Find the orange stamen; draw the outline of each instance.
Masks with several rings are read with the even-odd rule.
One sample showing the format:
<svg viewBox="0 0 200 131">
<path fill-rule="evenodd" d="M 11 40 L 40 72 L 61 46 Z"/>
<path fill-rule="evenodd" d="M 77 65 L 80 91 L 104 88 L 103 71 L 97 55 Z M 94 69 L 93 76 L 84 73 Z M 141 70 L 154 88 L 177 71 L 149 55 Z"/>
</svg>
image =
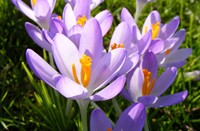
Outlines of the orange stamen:
<svg viewBox="0 0 200 131">
<path fill-rule="evenodd" d="M 89 84 L 91 73 L 91 71 L 92 59 L 88 56 L 84 54 L 84 56 L 83 54 L 81 59 L 80 60 L 81 65 L 82 63 L 81 72 L 81 81 L 84 87 L 85 87 Z"/>
<path fill-rule="evenodd" d="M 119 48 L 124 48 L 124 44 L 117 44 L 115 43 L 111 45 L 111 50 L 113 50 Z"/>
<path fill-rule="evenodd" d="M 165 55 L 167 55 L 171 52 L 172 48 L 169 48 L 171 49 L 167 49 L 165 52 Z"/>
<path fill-rule="evenodd" d="M 152 80 L 151 81 L 152 77 L 152 73 L 146 69 L 143 69 L 144 79 L 143 85 L 142 88 L 142 95 L 145 96 L 150 94 L 154 86 L 156 79 L 155 78 Z"/>
<path fill-rule="evenodd" d="M 153 41 L 158 35 L 160 30 L 160 22 L 156 22 L 156 24 L 152 24 L 152 37 Z"/>
</svg>

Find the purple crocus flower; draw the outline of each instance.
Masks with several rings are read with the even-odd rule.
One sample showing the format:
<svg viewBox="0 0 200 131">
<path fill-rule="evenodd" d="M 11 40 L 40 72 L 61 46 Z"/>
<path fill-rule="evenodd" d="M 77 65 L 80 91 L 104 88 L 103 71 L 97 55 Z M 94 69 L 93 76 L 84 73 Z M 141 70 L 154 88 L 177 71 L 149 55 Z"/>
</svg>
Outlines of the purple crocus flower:
<svg viewBox="0 0 200 131">
<path fill-rule="evenodd" d="M 78 0 L 75 5 L 74 8 L 69 4 L 66 4 L 66 5 L 63 12 L 63 18 L 66 28 L 66 32 L 68 33 L 68 37 L 70 37 L 79 32 L 81 33 L 82 30 L 79 28 L 82 28 L 89 19 L 91 18 L 90 13 L 90 7 L 91 1 L 89 0 Z M 111 26 L 113 18 L 111 14 L 108 10 L 103 10 L 105 11 L 102 11 L 94 17 L 99 21 L 102 32 L 102 36 L 103 36 L 107 33 Z"/>
<path fill-rule="evenodd" d="M 91 0 L 90 6 L 90 10 L 93 10 L 95 8 L 105 0 Z M 69 3 L 73 8 L 75 5 L 78 1 L 79 0 L 65 0 L 66 3 Z M 90 0 L 87 0 L 88 1 Z M 86 1 L 86 0 L 85 0 L 85 1 Z"/>
<path fill-rule="evenodd" d="M 141 103 L 135 103 L 133 104 L 123 111 L 115 125 L 113 129 L 112 126 L 109 120 L 106 115 L 102 110 L 98 109 L 93 110 L 91 114 L 90 123 L 90 130 L 93 131 L 128 131 L 132 130 L 136 131 L 140 131 L 143 129 L 146 118 L 146 114 L 144 105 Z"/>
<path fill-rule="evenodd" d="M 31 7 L 30 7 L 25 3 L 21 0 L 11 0 L 14 5 L 22 12 L 31 19 L 35 22 L 42 28 L 48 29 L 49 27 L 49 22 L 52 16 L 52 14 L 56 1 L 57 0 L 31 0 Z"/>
<path fill-rule="evenodd" d="M 189 92 L 185 91 L 184 91 L 170 95 L 165 96 L 161 96 L 169 87 L 172 84 L 176 77 L 177 72 L 177 68 L 173 67 L 170 67 L 165 70 L 159 77 L 157 76 L 158 70 L 158 66 L 157 61 L 155 55 L 151 52 L 147 53 L 146 53 L 141 63 L 141 65 L 134 70 L 129 73 L 127 77 L 127 88 L 122 91 L 122 95 L 130 101 L 134 102 L 138 101 L 143 102 L 145 106 L 150 107 L 162 107 L 171 105 L 176 104 L 184 100 Z"/>
<path fill-rule="evenodd" d="M 116 27 L 111 39 L 110 43 L 109 48 L 108 50 L 110 51 L 114 50 L 118 48 L 123 48 L 127 49 L 127 52 L 128 56 L 123 67 L 119 73 L 120 74 L 128 73 L 129 71 L 135 67 L 139 60 L 139 51 L 138 47 L 135 47 L 131 45 L 131 29 L 129 25 L 125 22 L 122 22 Z M 148 40 L 144 41 L 148 43 Z"/>
<path fill-rule="evenodd" d="M 53 42 L 56 43 L 52 45 L 52 53 L 54 57 L 55 62 L 60 72 L 60 73 L 53 69 L 49 64 L 33 51 L 29 48 L 26 53 L 27 62 L 32 70 L 37 76 L 48 84 L 63 95 L 68 98 L 79 100 L 80 99 L 84 99 L 97 101 L 106 100 L 110 99 L 117 95 L 122 89 L 124 85 L 125 81 L 125 76 L 121 76 L 116 79 L 112 81 L 115 77 L 123 65 L 126 58 L 127 51 L 124 49 L 117 49 L 109 52 L 103 55 L 103 49 L 102 36 L 100 26 L 96 19 L 91 19 L 86 23 L 81 36 L 80 41 L 79 48 L 76 47 L 72 41 L 68 39 L 65 35 L 57 33 L 55 37 Z M 106 84 L 107 88 L 103 88 Z M 111 83 L 107 85 L 110 81 Z"/>
<path fill-rule="evenodd" d="M 53 39 L 57 32 L 58 33 L 66 34 L 64 30 L 64 24 L 62 20 L 62 19 L 55 17 L 50 20 L 49 30 L 43 29 L 42 30 L 33 24 L 32 24 L 28 22 L 25 23 L 25 28 L 27 32 L 32 39 L 37 45 L 46 50 L 50 52 L 52 51 L 52 47 L 51 47 L 53 43 Z"/>
<path fill-rule="evenodd" d="M 129 12 L 126 8 L 123 8 L 123 9 L 121 13 L 121 20 L 128 23 L 132 28 L 132 40 L 133 44 L 137 44 L 137 43 L 144 35 L 150 31 L 152 32 L 152 40 L 150 45 L 147 50 L 154 52 L 157 58 L 159 66 L 167 68 L 168 67 L 174 66 L 178 68 L 184 65 L 185 63 L 185 59 L 192 53 L 192 49 L 178 49 L 183 41 L 185 37 L 185 30 L 181 30 L 175 33 L 175 32 L 178 27 L 179 23 L 179 19 L 180 18 L 176 17 L 166 24 L 162 24 L 161 22 L 160 15 L 157 11 L 152 11 L 148 16 L 142 28 L 142 33 L 140 33 L 140 31 L 136 23 Z"/>
</svg>

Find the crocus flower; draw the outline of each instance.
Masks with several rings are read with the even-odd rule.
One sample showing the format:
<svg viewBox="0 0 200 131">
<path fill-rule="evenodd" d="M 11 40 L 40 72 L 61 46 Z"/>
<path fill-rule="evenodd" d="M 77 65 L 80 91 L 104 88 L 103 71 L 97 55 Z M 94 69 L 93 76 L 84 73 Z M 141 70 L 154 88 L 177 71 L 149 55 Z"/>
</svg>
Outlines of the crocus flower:
<svg viewBox="0 0 200 131">
<path fill-rule="evenodd" d="M 122 22 L 116 27 L 111 39 L 109 47 L 109 51 L 115 50 L 115 49 L 119 48 L 123 48 L 127 49 L 127 52 L 128 56 L 123 67 L 119 73 L 120 74 L 124 74 L 125 71 L 127 73 L 135 67 L 139 60 L 139 49 L 131 46 L 131 29 L 129 25 L 125 22 Z M 147 40 L 143 42 L 146 42 L 148 45 L 149 40 Z M 150 32 L 149 35 L 150 37 Z"/>
<path fill-rule="evenodd" d="M 106 115 L 102 110 L 98 109 L 93 110 L 91 114 L 90 123 L 90 130 L 93 131 L 128 131 L 132 130 L 137 131 L 142 131 L 146 118 L 145 108 L 143 104 L 141 103 L 135 103 L 133 104 L 123 111 L 115 125 L 113 129 L 112 126 L 109 120 Z"/>
<path fill-rule="evenodd" d="M 81 32 L 81 29 L 85 24 L 91 18 L 90 13 L 90 5 L 91 1 L 89 0 L 78 0 L 75 5 L 73 9 L 70 4 L 66 4 L 66 5 L 63 12 L 63 18 L 66 28 L 66 32 L 68 33 L 68 37 L 70 37 L 74 35 L 74 33 L 73 33 L 74 31 L 76 35 L 78 30 L 79 31 Z M 95 17 L 98 21 L 100 24 L 100 25 L 102 32 L 102 36 L 103 36 L 107 33 L 111 26 L 113 18 L 111 14 L 108 10 L 104 10 L 95 16 Z"/>
<path fill-rule="evenodd" d="M 191 54 L 192 50 L 190 49 L 178 49 L 182 43 L 185 37 L 185 30 L 183 29 L 175 33 L 175 32 L 178 27 L 179 23 L 179 19 L 180 18 L 176 17 L 166 24 L 162 24 L 161 22 L 160 15 L 157 11 L 152 11 L 148 16 L 142 28 L 142 33 L 140 33 L 140 31 L 136 23 L 129 12 L 126 8 L 123 8 L 123 9 L 121 13 L 121 20 L 128 23 L 132 28 L 132 40 L 133 44 L 136 44 L 144 35 L 150 31 L 152 32 L 152 40 L 150 45 L 147 50 L 154 52 L 157 58 L 159 65 L 159 66 L 167 68 L 167 67 L 174 66 L 178 68 L 184 65 L 185 63 L 185 59 Z"/>
<path fill-rule="evenodd" d="M 187 91 L 184 91 L 170 95 L 165 96 L 161 96 L 169 87 L 172 84 L 176 77 L 177 72 L 177 68 L 173 67 L 170 67 L 165 70 L 159 77 L 157 76 L 158 70 L 158 66 L 157 61 L 155 55 L 151 52 L 147 53 L 146 53 L 141 63 L 141 65 L 134 70 L 129 73 L 127 77 L 127 88 L 122 91 L 122 95 L 130 101 L 134 102 L 139 101 L 143 103 L 146 107 L 160 107 L 167 106 L 179 103 L 185 99 L 188 93 Z"/>
<path fill-rule="evenodd" d="M 105 0 L 91 0 L 90 6 L 90 10 L 93 10 L 95 8 Z M 66 3 L 70 3 L 70 4 L 73 8 L 78 1 L 79 0 L 65 0 Z M 88 1 L 90 0 L 87 0 Z M 86 0 L 85 0 L 85 1 L 86 1 Z"/>
<path fill-rule="evenodd" d="M 137 21 L 138 18 L 144 6 L 149 2 L 153 2 L 156 0 L 136 0 L 136 7 L 135 20 Z"/>
<path fill-rule="evenodd" d="M 50 52 L 52 51 L 52 47 L 51 47 L 53 43 L 53 39 L 56 33 L 61 33 L 66 35 L 65 31 L 64 30 L 64 24 L 62 20 L 59 18 L 55 17 L 50 20 L 49 30 L 43 29 L 42 30 L 33 24 L 32 24 L 28 22 L 25 23 L 25 28 L 27 32 L 32 39 L 37 45 L 46 50 Z"/>
<path fill-rule="evenodd" d="M 25 3 L 21 0 L 12 0 L 12 3 L 22 12 L 31 19 L 35 22 L 42 28 L 48 29 L 49 27 L 49 22 L 52 16 L 52 14 L 56 1 L 57 0 L 31 0 L 30 5 L 31 3 L 31 7 L 30 7 Z"/>
<path fill-rule="evenodd" d="M 26 55 L 27 61 L 29 65 L 32 70 L 37 76 L 48 84 L 63 95 L 68 98 L 79 100 L 80 99 L 85 99 L 97 101 L 106 100 L 110 99 L 117 95 L 122 89 L 124 85 L 125 81 L 125 76 L 121 76 L 116 79 L 112 81 L 115 77 L 123 65 L 126 58 L 126 49 L 117 49 L 109 52 L 103 55 L 103 49 L 102 36 L 100 26 L 96 19 L 90 19 L 86 24 L 81 35 L 79 48 L 77 48 L 65 35 L 57 33 L 55 37 L 53 42 L 56 43 L 52 45 L 52 53 L 54 57 L 55 62 L 59 70 L 59 72 L 54 69 L 45 61 L 38 55 L 30 49 L 26 50 Z M 106 84 L 108 87 L 103 88 Z M 107 85 L 110 81 L 111 83 Z"/>
</svg>

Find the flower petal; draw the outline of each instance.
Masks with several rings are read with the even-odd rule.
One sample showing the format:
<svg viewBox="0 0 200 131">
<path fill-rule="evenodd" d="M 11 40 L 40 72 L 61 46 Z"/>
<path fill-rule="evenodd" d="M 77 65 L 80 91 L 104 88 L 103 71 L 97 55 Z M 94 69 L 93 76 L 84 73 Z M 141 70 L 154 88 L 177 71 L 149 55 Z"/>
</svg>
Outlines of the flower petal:
<svg viewBox="0 0 200 131">
<path fill-rule="evenodd" d="M 160 15 L 158 11 L 153 11 L 148 15 L 147 19 L 146 19 L 142 29 L 142 34 L 144 35 L 146 31 L 146 27 L 147 29 L 147 31 L 152 30 L 152 24 L 156 24 L 157 22 L 161 22 Z"/>
<path fill-rule="evenodd" d="M 100 91 L 96 93 L 92 96 L 91 95 L 90 100 L 97 101 L 103 101 L 108 100 L 115 97 L 115 96 L 119 94 L 119 92 L 123 89 L 126 79 L 125 75 L 123 75 L 119 77 L 106 87 Z"/>
<path fill-rule="evenodd" d="M 129 11 L 124 7 L 121 12 L 121 21 L 124 22 L 128 23 L 131 27 L 131 25 L 136 25 L 136 23 L 133 18 Z"/>
<path fill-rule="evenodd" d="M 182 102 L 187 97 L 188 93 L 187 89 L 186 91 L 184 91 L 170 95 L 159 97 L 155 103 L 149 106 L 152 107 L 156 107 L 156 108 L 160 107 L 169 106 Z"/>
<path fill-rule="evenodd" d="M 34 9 L 33 7 L 36 18 L 42 21 L 44 21 L 49 22 L 51 13 L 51 8 L 47 0 L 37 0 Z"/>
<path fill-rule="evenodd" d="M 137 54 L 135 54 L 131 56 L 126 58 L 126 60 L 124 64 L 118 74 L 118 76 L 125 74 L 132 70 L 138 63 L 139 59 L 139 55 Z"/>
<path fill-rule="evenodd" d="M 131 102 L 134 102 L 131 97 L 126 88 L 123 88 L 121 92 L 120 91 L 120 95 L 126 99 Z"/>
<path fill-rule="evenodd" d="M 130 129 L 134 129 L 134 131 L 141 131 L 143 129 L 146 118 L 146 111 L 144 105 L 141 103 L 135 103 L 133 104 L 126 109 L 120 116 L 120 117 L 117 122 L 115 126 L 114 131 L 129 131 Z"/>
<path fill-rule="evenodd" d="M 90 121 L 90 131 L 107 131 L 108 128 L 111 128 L 112 130 L 112 126 L 109 120 L 106 115 L 102 110 L 98 109 L 94 109 L 91 114 Z"/>
<path fill-rule="evenodd" d="M 181 30 L 175 33 L 172 38 L 177 39 L 178 39 L 175 45 L 172 49 L 171 52 L 176 51 L 180 46 L 181 45 L 185 38 L 186 33 L 185 29 L 181 29 Z"/>
<path fill-rule="evenodd" d="M 113 18 L 112 14 L 107 10 L 103 10 L 105 11 L 102 11 L 95 16 L 95 17 L 98 21 L 100 25 L 102 33 L 102 36 L 104 36 L 109 30 L 112 24 Z"/>
<path fill-rule="evenodd" d="M 149 46 L 149 51 L 151 51 L 155 54 L 157 54 L 163 51 L 164 47 L 164 42 L 160 39 L 155 39 L 157 40 L 153 40 L 151 43 L 150 48 Z"/>
<path fill-rule="evenodd" d="M 97 20 L 93 18 L 92 18 L 88 20 L 83 29 L 80 40 L 79 50 L 80 54 L 85 54 L 91 57 L 92 59 L 92 64 L 95 65 L 99 61 L 102 56 L 103 45 L 102 40 L 102 35 L 101 31 L 100 26 Z"/>
<path fill-rule="evenodd" d="M 142 90 L 143 80 L 144 82 L 143 74 L 141 68 L 137 67 L 134 71 L 133 69 L 129 74 L 128 72 L 127 79 L 127 90 L 129 94 L 132 98 L 133 101 L 137 101 L 137 98 L 140 96 L 142 96 Z"/>
<path fill-rule="evenodd" d="M 42 58 L 32 50 L 31 49 L 27 49 L 26 54 L 26 56 L 27 62 L 32 71 L 41 79 L 47 83 L 49 85 L 55 89 L 55 83 L 54 78 L 57 74 L 58 75 L 60 74 L 54 69 Z"/>
<path fill-rule="evenodd" d="M 153 80 L 155 78 L 157 78 L 158 68 L 158 63 L 156 58 L 153 52 L 147 52 L 144 56 L 142 62 L 142 68 L 145 69 L 146 69 L 151 72 Z"/>
<path fill-rule="evenodd" d="M 80 68 L 79 57 L 80 59 L 79 53 L 76 47 L 67 37 L 62 34 L 59 34 L 58 32 L 54 38 L 54 43 L 52 47 L 52 51 L 56 64 L 58 68 L 61 73 L 61 74 L 65 75 L 69 78 L 73 80 L 72 64 L 74 64 L 76 69 L 76 72 L 80 72 Z M 79 74 L 78 77 L 80 76 Z"/>
<path fill-rule="evenodd" d="M 26 22 L 25 25 L 26 30 L 29 35 L 37 45 L 41 46 L 40 47 L 45 49 L 46 50 L 51 52 L 52 49 L 51 48 L 52 44 L 48 42 L 43 38 L 42 31 L 36 26 L 28 22 Z"/>
<path fill-rule="evenodd" d="M 177 50 L 175 52 L 168 54 L 165 60 L 166 63 L 177 62 L 178 61 L 182 61 L 189 57 L 190 54 L 191 56 L 192 50 L 191 48 L 183 49 L 185 48 Z"/>
<path fill-rule="evenodd" d="M 130 48 L 131 37 L 130 33 L 131 35 L 131 30 L 129 25 L 127 23 L 123 22 L 121 22 L 116 28 L 112 36 L 109 48 L 110 51 L 111 49 L 111 45 L 115 43 L 118 44 L 124 44 L 125 48 L 128 49 Z"/>
<path fill-rule="evenodd" d="M 99 61 L 98 64 L 94 67 L 89 85 L 88 84 L 88 88 L 93 88 L 89 90 L 94 90 L 95 87 L 97 90 L 105 85 L 115 77 L 118 73 L 125 61 L 127 52 L 125 49 L 121 48 L 110 51 L 111 52 L 106 53 Z"/>
<path fill-rule="evenodd" d="M 143 55 L 147 50 L 149 47 L 151 43 L 151 39 L 152 41 L 151 36 L 151 31 L 149 31 L 143 36 L 142 37 L 137 43 L 136 43 L 139 49 L 139 53 Z"/>
<path fill-rule="evenodd" d="M 77 17 L 81 16 L 81 17 L 85 15 L 87 17 L 85 18 L 90 18 L 90 5 L 91 1 L 89 0 L 84 1 L 86 0 L 81 0 L 77 1 L 77 2 L 74 7 L 74 13 L 77 20 Z"/>
<path fill-rule="evenodd" d="M 158 97 L 154 96 L 142 96 L 138 98 L 137 101 L 143 103 L 145 107 L 149 107 L 150 106 L 157 101 Z"/>
<path fill-rule="evenodd" d="M 92 3 L 90 3 L 90 10 L 93 10 L 95 8 L 105 0 L 92 0 Z"/>
<path fill-rule="evenodd" d="M 152 88 L 152 92 L 149 94 L 155 96 L 159 96 L 163 94 L 169 87 L 173 82 L 175 80 L 177 73 L 177 68 L 173 67 L 169 67 L 171 68 L 167 68 L 162 74 L 156 81 L 153 90 Z"/>
<path fill-rule="evenodd" d="M 78 25 L 74 25 L 69 31 L 68 34 L 68 38 L 75 44 L 77 48 L 79 48 L 81 33 L 82 35 L 83 28 L 82 27 Z"/>
<path fill-rule="evenodd" d="M 178 27 L 180 19 L 179 21 L 179 17 L 176 17 L 162 27 L 159 33 L 158 37 L 164 39 L 166 39 L 172 36 Z"/>
<path fill-rule="evenodd" d="M 66 4 L 65 8 L 64 6 L 63 17 L 64 23 L 66 28 L 66 32 L 68 32 L 72 27 L 72 26 L 76 25 L 76 18 L 72 9 L 72 8 L 70 4 Z"/>
<path fill-rule="evenodd" d="M 18 7 L 20 11 L 21 11 L 28 17 L 37 23 L 38 22 L 37 18 L 36 18 L 34 13 L 32 9 L 21 0 L 17 0 L 16 2 L 18 6 L 15 7 Z"/>
<path fill-rule="evenodd" d="M 56 84 L 56 88 L 61 94 L 67 98 L 73 99 L 75 100 L 80 99 L 84 99 L 87 95 L 88 94 L 87 89 L 80 85 L 76 83 L 70 79 L 64 76 L 60 76 L 60 77 L 61 78 L 57 79 Z"/>
</svg>

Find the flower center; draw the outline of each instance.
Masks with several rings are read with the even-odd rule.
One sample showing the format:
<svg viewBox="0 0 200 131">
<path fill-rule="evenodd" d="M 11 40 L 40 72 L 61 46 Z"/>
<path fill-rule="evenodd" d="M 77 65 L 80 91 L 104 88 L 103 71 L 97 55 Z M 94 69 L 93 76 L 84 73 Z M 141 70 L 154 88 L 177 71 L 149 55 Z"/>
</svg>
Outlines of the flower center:
<svg viewBox="0 0 200 131">
<path fill-rule="evenodd" d="M 117 44 L 115 43 L 111 45 L 111 50 L 113 50 L 119 48 L 124 48 L 124 44 Z"/>
<path fill-rule="evenodd" d="M 84 87 L 88 87 L 86 86 L 88 85 L 90 80 L 91 72 L 92 59 L 88 56 L 84 54 L 83 54 L 81 58 L 80 57 L 81 69 L 81 82 Z M 76 83 L 80 84 L 80 81 L 78 79 L 76 69 L 75 64 L 72 64 L 72 71 L 74 79 Z"/>
<path fill-rule="evenodd" d="M 87 20 L 87 18 L 84 14 L 82 17 L 78 17 L 77 24 L 82 25 L 80 26 L 84 26 Z"/>
<path fill-rule="evenodd" d="M 152 73 L 146 69 L 143 69 L 144 79 L 143 85 L 142 88 L 142 95 L 145 96 L 150 94 L 154 86 L 156 79 L 155 78 L 152 80 L 151 81 L 152 77 Z"/>
<path fill-rule="evenodd" d="M 169 48 L 171 49 L 167 49 L 165 52 L 165 55 L 167 55 L 171 52 L 172 48 Z"/>
<path fill-rule="evenodd" d="M 37 1 L 38 0 L 32 0 L 32 4 L 35 6 Z"/>
<path fill-rule="evenodd" d="M 152 25 L 152 38 L 153 40 L 157 37 L 160 30 L 160 22 L 156 22 L 156 24 L 152 24 L 151 27 Z M 146 26 L 144 30 L 144 34 L 145 33 L 148 31 L 148 27 Z"/>
</svg>

